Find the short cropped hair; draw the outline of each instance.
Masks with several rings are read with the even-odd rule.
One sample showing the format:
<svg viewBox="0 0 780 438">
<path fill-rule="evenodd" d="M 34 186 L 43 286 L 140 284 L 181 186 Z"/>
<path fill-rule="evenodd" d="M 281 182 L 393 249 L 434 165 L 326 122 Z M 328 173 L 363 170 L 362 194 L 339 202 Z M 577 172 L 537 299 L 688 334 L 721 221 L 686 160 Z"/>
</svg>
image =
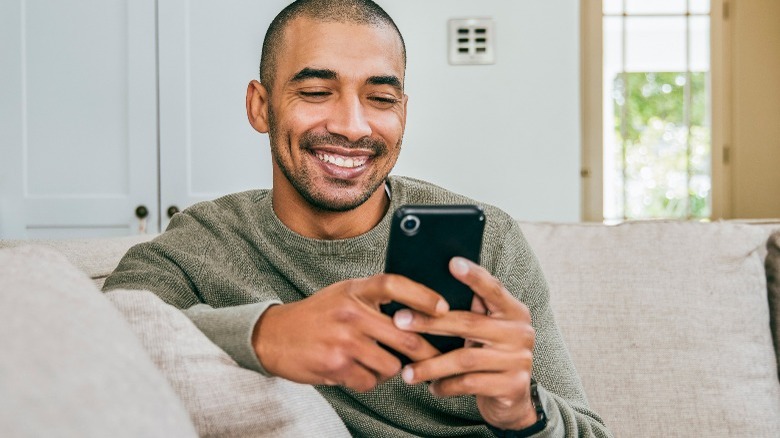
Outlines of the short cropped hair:
<svg viewBox="0 0 780 438">
<path fill-rule="evenodd" d="M 321 22 L 328 22 L 347 23 L 374 26 L 390 26 L 397 34 L 401 42 L 404 69 L 406 65 L 406 50 L 403 38 L 397 26 L 390 16 L 378 5 L 370 0 L 296 0 L 285 8 L 275 17 L 266 33 L 263 44 L 259 72 L 261 82 L 270 94 L 272 89 L 278 63 L 278 59 L 283 48 L 284 32 L 290 22 L 299 17 L 304 17 Z"/>
</svg>

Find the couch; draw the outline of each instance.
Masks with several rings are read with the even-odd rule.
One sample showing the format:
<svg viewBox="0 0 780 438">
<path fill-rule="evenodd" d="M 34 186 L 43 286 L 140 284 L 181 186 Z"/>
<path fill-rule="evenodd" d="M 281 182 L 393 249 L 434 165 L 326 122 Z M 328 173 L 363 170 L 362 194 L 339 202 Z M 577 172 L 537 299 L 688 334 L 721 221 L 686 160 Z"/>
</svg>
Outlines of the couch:
<svg viewBox="0 0 780 438">
<path fill-rule="evenodd" d="M 637 222 L 619 225 L 520 223 L 548 278 L 554 312 L 591 403 L 617 437 L 780 437 L 780 330 L 780 221 L 760 223 Z M 0 240 L 0 331 L 0 431 L 6 436 L 349 436 L 336 414 L 313 388 L 244 370 L 205 337 L 179 312 L 148 292 L 128 291 L 99 292 L 99 287 L 129 246 L 152 237 L 138 236 L 125 238 L 28 242 Z"/>
</svg>

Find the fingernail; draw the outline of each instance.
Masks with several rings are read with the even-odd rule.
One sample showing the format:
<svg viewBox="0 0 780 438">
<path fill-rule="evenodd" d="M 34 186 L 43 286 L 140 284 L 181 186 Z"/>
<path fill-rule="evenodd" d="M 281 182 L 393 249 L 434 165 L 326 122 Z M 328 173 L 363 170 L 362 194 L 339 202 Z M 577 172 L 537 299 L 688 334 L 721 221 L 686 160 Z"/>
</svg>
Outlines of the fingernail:
<svg viewBox="0 0 780 438">
<path fill-rule="evenodd" d="M 439 396 L 438 395 L 434 384 L 429 384 L 428 388 L 430 393 L 435 396 Z"/>
<path fill-rule="evenodd" d="M 408 366 L 403 369 L 401 374 L 402 378 L 406 383 L 410 384 L 413 382 L 414 376 L 414 372 L 412 368 Z"/>
<path fill-rule="evenodd" d="M 454 274 L 465 275 L 469 270 L 469 266 L 468 262 L 464 259 L 460 257 L 455 257 L 452 261 L 452 270 Z"/>
<path fill-rule="evenodd" d="M 440 314 L 443 314 L 448 312 L 449 311 L 449 307 L 448 303 L 444 300 L 439 300 L 437 304 L 436 305 L 435 311 Z"/>
<path fill-rule="evenodd" d="M 410 311 L 406 309 L 401 309 L 394 314 L 394 319 L 395 325 L 399 328 L 406 328 L 410 326 L 412 321 L 413 317 Z"/>
</svg>

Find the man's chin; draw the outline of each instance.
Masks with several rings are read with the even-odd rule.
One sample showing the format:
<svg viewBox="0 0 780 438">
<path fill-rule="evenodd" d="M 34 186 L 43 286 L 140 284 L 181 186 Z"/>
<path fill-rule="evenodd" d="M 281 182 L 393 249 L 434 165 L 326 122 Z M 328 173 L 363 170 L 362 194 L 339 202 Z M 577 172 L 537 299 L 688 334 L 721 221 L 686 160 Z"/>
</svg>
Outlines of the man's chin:
<svg viewBox="0 0 780 438">
<path fill-rule="evenodd" d="M 382 181 L 374 187 L 363 187 L 362 190 L 353 184 L 330 184 L 327 189 L 314 192 L 310 190 L 299 190 L 299 192 L 308 203 L 316 209 L 325 212 L 348 212 L 356 209 L 369 200 L 374 193 L 382 186 Z"/>
<path fill-rule="evenodd" d="M 299 178 L 294 178 L 280 162 L 279 166 L 288 181 L 308 204 L 315 209 L 324 212 L 348 212 L 356 209 L 368 201 L 371 197 L 384 183 L 384 177 L 378 181 L 366 174 L 361 178 L 353 180 L 342 179 L 321 175 L 312 178 L 313 171 L 307 172 Z"/>
<path fill-rule="evenodd" d="M 337 199 L 317 196 L 310 196 L 304 193 L 303 196 L 310 205 L 319 211 L 336 213 L 341 212 L 346 212 L 354 210 L 364 204 L 369 199 L 371 194 L 366 195 L 356 198 L 351 198 L 345 199 L 341 198 Z"/>
</svg>

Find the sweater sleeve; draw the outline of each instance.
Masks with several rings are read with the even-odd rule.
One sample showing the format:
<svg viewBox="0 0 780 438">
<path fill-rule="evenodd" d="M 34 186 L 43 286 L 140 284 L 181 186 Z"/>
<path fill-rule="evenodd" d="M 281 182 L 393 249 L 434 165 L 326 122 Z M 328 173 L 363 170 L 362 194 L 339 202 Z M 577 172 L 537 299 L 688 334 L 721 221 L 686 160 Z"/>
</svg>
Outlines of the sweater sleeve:
<svg viewBox="0 0 780 438">
<path fill-rule="evenodd" d="M 252 344 L 252 336 L 255 325 L 266 309 L 275 304 L 281 304 L 280 301 L 269 300 L 262 302 L 233 307 L 215 309 L 205 304 L 199 304 L 183 311 L 203 333 L 213 342 L 227 353 L 241 366 L 261 373 L 265 375 L 270 376 L 261 364 Z"/>
<path fill-rule="evenodd" d="M 149 290 L 157 295 L 165 302 L 182 310 L 207 337 L 230 356 L 241 366 L 267 375 L 258 358 L 251 342 L 253 331 L 256 323 L 268 307 L 282 303 L 277 297 L 264 291 L 257 291 L 249 284 L 230 274 L 230 262 L 241 256 L 232 252 L 224 254 L 215 235 L 212 230 L 207 230 L 200 221 L 186 213 L 176 215 L 167 231 L 152 241 L 133 246 L 124 256 L 115 270 L 107 279 L 103 287 L 104 292 L 116 289 Z M 218 288 L 224 292 L 223 296 L 232 297 L 221 303 L 205 303 L 202 288 Z"/>
<path fill-rule="evenodd" d="M 512 225 L 505 234 L 504 242 L 497 257 L 497 267 L 495 275 L 513 295 L 527 305 L 531 313 L 533 326 L 536 332 L 532 373 L 539 387 L 539 395 L 548 419 L 548 426 L 534 437 L 611 437 L 612 435 L 598 415 L 590 410 L 582 385 L 556 323 L 549 301 L 549 289 L 538 262 L 516 222 L 512 221 Z"/>
</svg>

